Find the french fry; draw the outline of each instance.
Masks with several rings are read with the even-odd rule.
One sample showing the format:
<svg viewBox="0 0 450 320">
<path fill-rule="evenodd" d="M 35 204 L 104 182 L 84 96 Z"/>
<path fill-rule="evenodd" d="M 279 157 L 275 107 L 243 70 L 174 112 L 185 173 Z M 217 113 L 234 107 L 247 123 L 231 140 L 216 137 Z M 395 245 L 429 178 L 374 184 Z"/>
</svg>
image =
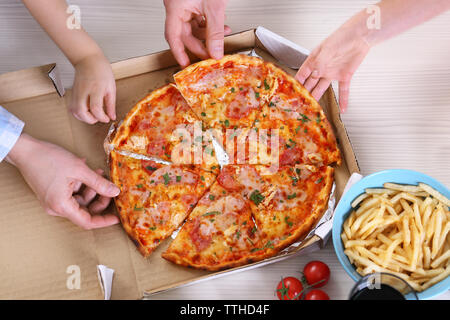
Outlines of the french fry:
<svg viewBox="0 0 450 320">
<path fill-rule="evenodd" d="M 422 290 L 424 290 L 430 287 L 440 281 L 446 278 L 446 277 L 450 275 L 450 266 L 447 266 L 446 270 L 445 268 L 445 271 L 434 277 L 427 282 L 422 285 Z"/>
<path fill-rule="evenodd" d="M 396 239 L 391 243 L 386 251 L 383 261 L 382 267 L 387 267 L 391 260 L 392 255 L 395 248 L 397 246 L 401 243 L 401 239 Z"/>
<path fill-rule="evenodd" d="M 369 194 L 364 193 L 362 194 L 355 199 L 351 204 L 352 209 L 353 208 L 356 208 L 358 205 L 360 203 L 369 196 L 367 195 Z"/>
<path fill-rule="evenodd" d="M 343 230 L 341 236 L 346 254 L 358 273 L 364 275 L 374 272 L 388 272 L 396 275 L 407 281 L 416 291 L 422 291 L 440 281 L 449 275 L 450 253 L 450 214 L 447 198 L 427 185 L 414 186 L 386 183 L 383 188 L 368 188 L 352 202 L 354 209 L 343 223 Z"/>
<path fill-rule="evenodd" d="M 424 191 L 428 193 L 438 200 L 443 203 L 448 207 L 450 207 L 450 199 L 447 198 L 436 190 L 429 186 L 423 183 L 419 183 L 419 187 Z"/>
<path fill-rule="evenodd" d="M 392 183 L 386 183 L 382 186 L 384 186 L 384 188 L 394 190 L 405 192 L 420 192 L 423 190 L 419 187 L 410 185 L 404 185 Z"/>
<path fill-rule="evenodd" d="M 435 223 L 434 221 L 435 228 L 433 236 L 431 253 L 431 257 L 433 260 L 436 256 L 438 252 L 439 248 L 439 242 L 441 233 L 442 215 L 442 210 L 440 209 L 436 212 Z"/>
<path fill-rule="evenodd" d="M 433 268 L 437 268 L 440 264 L 444 262 L 450 258 L 450 250 L 447 250 L 445 253 L 440 256 L 435 260 L 431 263 L 431 267 Z"/>
</svg>

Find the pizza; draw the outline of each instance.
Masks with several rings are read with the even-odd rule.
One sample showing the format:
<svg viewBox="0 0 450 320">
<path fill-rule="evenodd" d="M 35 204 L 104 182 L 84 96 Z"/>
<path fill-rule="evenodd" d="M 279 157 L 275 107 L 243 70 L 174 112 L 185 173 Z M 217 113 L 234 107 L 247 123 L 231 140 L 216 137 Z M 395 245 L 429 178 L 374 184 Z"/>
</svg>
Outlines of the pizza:
<svg viewBox="0 0 450 320">
<path fill-rule="evenodd" d="M 273 248 L 268 247 L 263 250 L 263 239 L 253 220 L 250 201 L 239 192 L 228 191 L 216 181 L 209 191 L 203 196 L 170 246 L 161 256 L 166 259 L 180 265 L 214 271 L 241 265 L 260 260 L 272 255 Z"/>
<path fill-rule="evenodd" d="M 139 250 L 144 256 L 148 256 L 161 242 L 169 236 L 180 226 L 202 196 L 215 180 L 216 175 L 210 171 L 206 171 L 197 166 L 189 165 L 166 165 L 151 161 L 131 158 L 112 151 L 110 155 L 110 174 L 112 182 L 119 186 L 121 191 L 115 202 L 119 212 L 122 225 Z"/>
<path fill-rule="evenodd" d="M 210 59 L 191 65 L 174 75 L 175 82 L 181 93 L 192 107 L 196 115 L 210 127 L 217 128 L 252 127 L 262 107 L 267 101 L 272 88 L 273 79 L 270 78 L 268 64 L 259 58 L 242 55 L 229 55 L 220 60 Z"/>
<path fill-rule="evenodd" d="M 236 164 L 251 162 L 265 164 L 279 161 L 281 165 L 292 165 L 303 163 L 318 165 L 340 164 L 340 155 L 332 129 L 321 107 L 303 86 L 281 69 L 258 58 L 241 55 L 230 55 L 218 61 L 211 59 L 191 65 L 174 76 L 175 81 L 182 94 L 191 106 L 196 115 L 209 126 L 227 130 L 222 135 L 222 144 Z M 261 146 L 265 144 L 265 152 L 258 152 L 251 154 L 251 140 Z M 246 153 L 238 153 L 239 146 L 245 146 Z"/>
<path fill-rule="evenodd" d="M 231 165 L 223 168 L 214 184 L 198 203 L 176 238 L 162 256 L 166 259 L 178 264 L 212 271 L 219 270 L 265 259 L 275 254 L 305 236 L 320 218 L 327 205 L 333 179 L 333 167 L 316 167 L 300 165 L 293 167 L 285 167 L 274 170 L 268 166 Z"/>
<path fill-rule="evenodd" d="M 109 156 L 111 180 L 122 189 L 115 201 L 123 227 L 145 258 L 178 229 L 177 235 L 161 257 L 178 265 L 213 271 L 239 266 L 271 257 L 305 237 L 318 222 L 327 208 L 333 182 L 334 167 L 341 164 L 340 154 L 332 128 L 319 104 L 302 85 L 278 67 L 259 58 L 237 54 L 225 56 L 222 60 L 204 60 L 187 67 L 174 75 L 175 82 L 156 89 L 134 106 L 117 129 L 111 141 L 112 150 Z M 230 158 L 229 165 L 219 166 L 215 148 L 220 145 Z"/>
<path fill-rule="evenodd" d="M 168 84 L 152 92 L 134 106 L 126 116 L 111 142 L 112 149 L 126 151 L 155 158 L 160 160 L 173 162 L 179 164 L 201 164 L 209 166 L 217 166 L 217 161 L 214 154 L 214 149 L 211 143 L 211 137 L 204 132 L 201 122 L 193 112 L 177 88 L 173 84 Z M 202 154 L 201 160 L 194 159 L 194 148 L 191 143 L 194 142 L 201 148 Z"/>
</svg>

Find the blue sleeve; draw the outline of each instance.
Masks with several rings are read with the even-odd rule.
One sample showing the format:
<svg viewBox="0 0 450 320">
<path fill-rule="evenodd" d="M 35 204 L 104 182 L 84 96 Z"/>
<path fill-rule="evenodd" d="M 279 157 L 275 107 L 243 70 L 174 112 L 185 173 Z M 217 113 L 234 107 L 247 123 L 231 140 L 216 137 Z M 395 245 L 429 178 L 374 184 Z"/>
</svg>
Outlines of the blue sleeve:
<svg viewBox="0 0 450 320">
<path fill-rule="evenodd" d="M 12 114 L 7 111 L 7 110 L 0 106 L 0 162 L 4 159 L 13 147 L 17 141 L 23 129 L 24 122 L 20 120 Z"/>
</svg>

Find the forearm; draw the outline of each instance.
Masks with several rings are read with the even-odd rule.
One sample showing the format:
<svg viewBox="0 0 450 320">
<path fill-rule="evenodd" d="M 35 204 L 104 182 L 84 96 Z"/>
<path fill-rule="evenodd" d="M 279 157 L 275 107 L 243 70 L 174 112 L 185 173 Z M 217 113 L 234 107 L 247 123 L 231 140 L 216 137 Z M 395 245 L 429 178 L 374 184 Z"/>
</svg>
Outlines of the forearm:
<svg viewBox="0 0 450 320">
<path fill-rule="evenodd" d="M 69 16 L 66 12 L 68 6 L 65 0 L 23 0 L 24 4 L 36 20 L 58 46 L 73 65 L 75 65 L 80 61 L 89 56 L 100 54 L 101 56 L 103 54 L 100 48 L 96 43 L 82 28 L 78 29 L 69 29 L 67 26 L 67 20 Z"/>
<path fill-rule="evenodd" d="M 39 140 L 37 140 L 27 134 L 22 133 L 13 147 L 6 157 L 5 160 L 9 163 L 19 168 L 23 165 L 24 162 L 29 161 L 29 155 L 33 153 L 33 151 Z"/>
<path fill-rule="evenodd" d="M 377 12 L 369 12 L 365 9 L 361 11 L 346 22 L 341 28 L 347 28 L 352 33 L 362 38 L 371 47 L 383 41 L 395 36 L 436 16 L 450 9 L 450 0 L 383 0 L 375 5 L 379 8 L 380 22 L 379 28 L 369 28 L 368 23 L 370 17 L 377 14 Z"/>
</svg>

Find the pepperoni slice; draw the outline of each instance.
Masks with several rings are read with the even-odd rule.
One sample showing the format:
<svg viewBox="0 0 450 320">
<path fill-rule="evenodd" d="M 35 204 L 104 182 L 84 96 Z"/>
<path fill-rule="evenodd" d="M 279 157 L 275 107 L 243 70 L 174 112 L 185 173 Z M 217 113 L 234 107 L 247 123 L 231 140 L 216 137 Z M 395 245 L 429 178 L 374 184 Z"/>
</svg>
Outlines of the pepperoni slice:
<svg viewBox="0 0 450 320">
<path fill-rule="evenodd" d="M 189 233 L 189 235 L 193 243 L 199 252 L 207 248 L 211 244 L 212 240 L 212 234 L 210 233 L 206 235 L 203 234 L 200 229 L 201 226 L 200 219 L 196 219 L 193 223 L 195 224 L 194 226 Z"/>
<path fill-rule="evenodd" d="M 235 172 L 234 168 L 225 166 L 221 171 L 217 179 L 218 182 L 221 186 L 229 191 L 239 191 L 242 187 L 242 186 L 237 180 L 235 176 Z"/>
<path fill-rule="evenodd" d="M 166 153 L 167 143 L 166 139 L 162 138 L 158 138 L 160 139 L 155 139 L 150 141 L 147 148 L 147 152 L 151 155 L 157 156 L 161 156 L 165 154 Z"/>
<path fill-rule="evenodd" d="M 192 207 L 196 202 L 197 202 L 198 198 L 196 195 L 188 194 L 184 194 L 181 196 L 181 200 L 184 205 L 188 208 Z"/>
<path fill-rule="evenodd" d="M 296 148 L 292 148 L 284 150 L 280 157 L 280 164 L 281 166 L 294 164 L 298 162 L 302 159 L 302 155 L 303 153 L 301 149 L 297 147 Z"/>
<path fill-rule="evenodd" d="M 259 101 L 256 99 L 255 92 L 250 87 L 249 89 L 245 89 L 237 94 L 235 98 L 227 107 L 225 114 L 228 117 L 232 119 L 239 119 L 247 117 L 253 109 L 258 109 L 259 105 Z"/>
</svg>

